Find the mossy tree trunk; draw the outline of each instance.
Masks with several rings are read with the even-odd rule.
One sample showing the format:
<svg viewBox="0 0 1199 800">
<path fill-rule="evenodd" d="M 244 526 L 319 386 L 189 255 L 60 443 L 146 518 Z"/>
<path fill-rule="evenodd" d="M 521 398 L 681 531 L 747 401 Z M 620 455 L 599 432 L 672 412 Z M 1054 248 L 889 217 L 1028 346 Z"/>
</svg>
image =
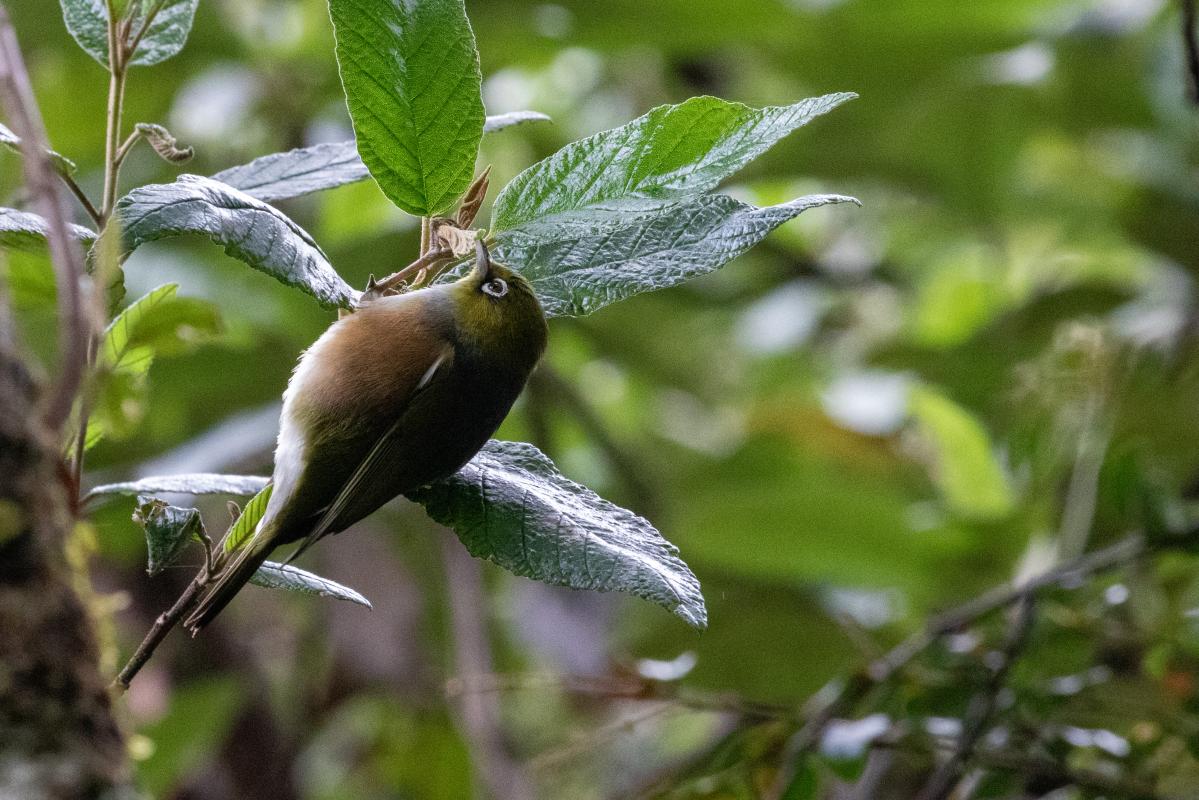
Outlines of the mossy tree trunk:
<svg viewBox="0 0 1199 800">
<path fill-rule="evenodd" d="M 118 797 L 128 794 L 128 764 L 121 732 L 112 715 L 107 683 L 97 667 L 97 647 L 88 611 L 75 590 L 63 548 L 74 518 L 68 505 L 67 478 L 55 441 L 39 420 L 38 387 L 7 334 L 3 307 L 0 303 L 0 797 L 39 800 Z"/>
</svg>

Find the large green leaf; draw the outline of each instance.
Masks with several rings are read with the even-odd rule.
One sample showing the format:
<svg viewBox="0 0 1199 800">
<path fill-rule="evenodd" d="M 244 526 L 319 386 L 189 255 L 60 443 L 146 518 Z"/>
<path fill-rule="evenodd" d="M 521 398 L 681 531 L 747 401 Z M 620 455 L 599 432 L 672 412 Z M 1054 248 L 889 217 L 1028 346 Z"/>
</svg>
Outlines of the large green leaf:
<svg viewBox="0 0 1199 800">
<path fill-rule="evenodd" d="M 481 96 L 481 76 L 475 40 L 461 0 L 330 0 L 338 63 L 361 158 L 386 195 L 405 212 L 425 217 L 446 211 L 471 183 L 485 116 Z"/>
<path fill-rule="evenodd" d="M 77 169 L 77 165 L 71 160 L 51 149 L 45 150 L 57 172 L 65 176 L 73 175 Z M 13 131 L 0 123 L 0 145 L 13 152 L 20 153 L 21 140 Z"/>
<path fill-rule="evenodd" d="M 260 157 L 248 163 L 216 173 L 213 178 L 236 188 L 256 198 L 269 202 L 291 198 L 364 180 L 371 176 L 358 153 L 355 142 L 351 140 L 346 142 L 324 143 Z M 484 133 L 497 131 L 527 122 L 549 120 L 546 115 L 531 110 L 486 117 Z"/>
<path fill-rule="evenodd" d="M 144 243 L 185 234 L 200 234 L 223 246 L 226 253 L 287 284 L 307 291 L 325 305 L 349 307 L 358 295 L 335 271 L 321 249 L 307 232 L 277 209 L 221 182 L 201 176 L 183 175 L 174 183 L 145 185 L 132 191 L 117 203 L 125 252 L 130 252 Z"/>
<path fill-rule="evenodd" d="M 152 577 L 176 560 L 192 537 L 198 538 L 203 526 L 198 509 L 175 507 L 155 498 L 139 497 L 132 519 L 144 530 L 147 542 L 147 571 Z"/>
<path fill-rule="evenodd" d="M 678 555 L 678 551 L 648 521 L 599 497 L 591 490 L 562 476 L 547 457 L 530 444 L 493 440 L 458 474 L 409 494 L 437 521 L 454 529 L 473 556 L 490 559 L 513 573 L 549 583 L 580 589 L 627 592 L 667 608 L 694 627 L 706 628 L 707 614 L 698 580 Z"/>
<path fill-rule="evenodd" d="M 261 491 L 269 482 L 269 478 L 257 476 L 216 474 L 212 473 L 192 473 L 176 475 L 147 477 L 132 481 L 100 485 L 92 489 L 86 499 L 108 495 L 149 495 L 165 493 L 198 495 L 205 494 L 225 494 L 237 496 L 251 496 Z"/>
<path fill-rule="evenodd" d="M 349 601 L 372 609 L 371 603 L 360 593 L 350 588 L 307 571 L 289 565 L 266 561 L 249 579 L 250 583 L 267 588 L 283 589 Z"/>
<path fill-rule="evenodd" d="M 0 247 L 31 252 L 41 252 L 45 250 L 49 228 L 45 219 L 39 215 L 10 208 L 0 207 Z M 68 232 L 85 245 L 90 245 L 96 238 L 96 234 L 88 228 L 73 224 L 68 224 Z"/>
<path fill-rule="evenodd" d="M 130 30 L 135 33 L 141 30 L 148 14 L 154 14 L 151 22 L 128 63 L 136 66 L 147 66 L 159 63 L 177 54 L 186 43 L 199 0 L 128 0 L 124 17 L 130 20 Z M 105 0 L 60 0 L 65 23 L 70 33 L 84 50 L 107 69 L 109 65 L 108 27 L 108 12 Z"/>
<path fill-rule="evenodd" d="M 709 191 L 796 128 L 856 96 L 847 92 L 807 99 L 793 105 L 757 109 L 711 97 L 696 97 L 676 106 L 661 106 L 625 125 L 570 144 L 552 156 L 526 169 L 507 185 L 496 200 L 493 224 L 497 230 L 509 229 L 546 216 L 630 198 L 658 198 Z"/>
<path fill-rule="evenodd" d="M 584 209 L 559 213 L 497 234 L 496 257 L 520 270 L 533 284 L 548 316 L 581 316 L 638 293 L 670 287 L 694 277 L 715 270 L 760 241 L 777 226 L 808 209 L 828 204 L 857 201 L 840 195 L 812 195 L 774 206 L 759 208 L 722 195 L 702 195 L 669 200 L 635 199 L 607 202 Z"/>
</svg>

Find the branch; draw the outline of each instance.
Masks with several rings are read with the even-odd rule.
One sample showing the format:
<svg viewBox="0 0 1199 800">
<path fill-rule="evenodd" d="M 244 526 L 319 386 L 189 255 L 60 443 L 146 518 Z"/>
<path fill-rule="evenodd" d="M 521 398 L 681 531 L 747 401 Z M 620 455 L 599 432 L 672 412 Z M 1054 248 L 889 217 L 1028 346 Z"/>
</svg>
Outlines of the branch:
<svg viewBox="0 0 1199 800">
<path fill-rule="evenodd" d="M 198 534 L 204 551 L 204 563 L 199 572 L 172 606 L 166 611 L 159 615 L 139 646 L 113 682 L 112 686 L 120 691 L 127 690 L 132 680 L 149 659 L 167 635 L 192 608 L 199 594 L 217 575 L 224 564 L 226 555 L 222 547 L 218 548 L 209 536 L 201 520 Z M 236 522 L 236 515 L 225 534 L 226 539 Z"/>
<path fill-rule="evenodd" d="M 1034 780 L 1056 786 L 1071 786 L 1100 795 L 1124 798 L 1128 800 L 1184 800 L 1183 796 L 1158 792 L 1151 782 L 1122 772 L 1108 772 L 1095 769 L 1071 768 L 1046 755 L 1024 752 L 1011 747 L 989 747 L 977 749 L 973 760 L 985 769 L 1011 773 L 1027 781 Z M 910 737 L 900 739 L 884 736 L 873 741 L 872 747 L 932 755 L 929 750 L 920 746 Z M 952 749 L 952 745 L 934 740 L 931 744 L 931 751 Z"/>
<path fill-rule="evenodd" d="M 987 729 L 998 706 L 998 697 L 1005 684 L 1010 670 L 1025 648 L 1031 628 L 1035 620 L 1035 600 L 1030 596 L 1024 596 L 1016 607 L 1009 625 L 1006 642 L 999 652 L 1000 659 L 985 687 L 969 703 L 957 745 L 948 758 L 940 764 L 918 796 L 920 800 L 945 800 L 954 788 L 964 767 L 970 760 Z"/>
<path fill-rule="evenodd" d="M 113 682 L 113 687 L 121 691 L 127 690 L 132 680 L 153 654 L 156 649 L 170 631 L 190 609 L 200 592 L 212 577 L 206 564 L 172 606 L 158 617 L 140 645 Z"/>
<path fill-rule="evenodd" d="M 1190 78 L 1190 95 L 1193 103 L 1199 104 L 1199 39 L 1197 39 L 1196 24 L 1197 15 L 1196 11 L 1195 0 L 1182 0 L 1182 34 L 1186 57 L 1188 73 Z"/>
<path fill-rule="evenodd" d="M 857 705 L 873 690 L 889 683 L 942 636 L 970 626 L 989 614 L 1022 600 L 1034 598 L 1040 591 L 1051 587 L 1075 584 L 1096 573 L 1133 562 L 1151 551 L 1142 536 L 1133 535 L 1106 548 L 1089 553 L 1017 585 L 1006 584 L 996 587 L 973 599 L 930 620 L 923 629 L 913 634 L 885 654 L 854 674 L 848 680 L 831 682 L 810 700 L 804 715 L 807 721 L 790 739 L 784 749 L 778 776 L 767 797 L 775 800 L 782 797 L 795 774 L 799 761 L 816 747 L 829 723 Z M 1159 544 L 1160 550 L 1170 546 L 1182 547 L 1182 541 Z M 1193 539 L 1197 532 L 1191 532 L 1183 539 Z"/>
<path fill-rule="evenodd" d="M 48 143 L 44 125 L 34 98 L 29 78 L 14 31 L 5 8 L 0 4 L 0 99 L 8 113 L 25 152 L 23 163 L 26 183 L 38 210 L 47 221 L 49 250 L 56 277 L 60 321 L 59 334 L 62 365 L 44 411 L 44 419 L 48 428 L 57 435 L 70 414 L 85 373 L 90 330 L 79 284 L 84 268 L 81 249 L 68 233 L 68 215 L 58 191 L 57 175 L 47 155 Z"/>
<path fill-rule="evenodd" d="M 406 267 L 388 276 L 381 281 L 375 281 L 372 276 L 363 294 L 363 300 L 368 300 L 380 297 L 408 282 L 420 278 L 421 273 L 431 269 L 435 266 L 447 264 L 454 257 L 451 251 L 443 249 L 435 249 L 427 252 Z"/>
<path fill-rule="evenodd" d="M 446 692 L 451 697 L 480 693 L 492 693 L 510 691 L 541 691 L 553 689 L 576 695 L 609 699 L 669 703 L 692 710 L 736 715 L 752 722 L 795 720 L 797 712 L 791 707 L 745 700 L 737 695 L 718 694 L 688 688 L 674 683 L 633 676 L 590 676 L 563 674 L 499 674 L 489 673 L 460 676 L 447 681 Z"/>
<path fill-rule="evenodd" d="M 103 219 L 98 211 L 82 189 L 70 175 L 60 172 L 59 176 L 64 183 L 81 204 L 87 214 L 98 227 L 103 224 Z"/>
<path fill-rule="evenodd" d="M 1159 794 L 1151 784 L 1138 778 L 1087 769 L 1071 769 L 1050 758 L 1007 749 L 981 749 L 975 755 L 975 761 L 985 768 L 1014 773 L 1025 778 L 1036 778 L 1060 785 L 1072 785 L 1098 794 L 1128 798 L 1132 800 L 1182 800 L 1181 796 L 1169 794 Z"/>
</svg>

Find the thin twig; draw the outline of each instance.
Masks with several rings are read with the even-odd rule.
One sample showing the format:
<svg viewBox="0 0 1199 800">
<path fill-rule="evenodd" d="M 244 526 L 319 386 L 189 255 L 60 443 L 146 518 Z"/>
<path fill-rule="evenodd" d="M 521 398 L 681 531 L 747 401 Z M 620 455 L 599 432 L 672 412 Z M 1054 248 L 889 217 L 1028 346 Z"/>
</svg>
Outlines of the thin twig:
<svg viewBox="0 0 1199 800">
<path fill-rule="evenodd" d="M 101 212 L 102 220 L 107 221 L 114 209 L 118 184 L 120 160 L 119 156 L 121 120 L 124 96 L 126 70 L 124 44 L 121 23 L 112 11 L 112 3 L 108 3 L 110 8 L 107 29 L 109 52 L 109 68 L 110 74 L 106 121 L 105 154 L 105 176 Z"/>
<path fill-rule="evenodd" d="M 1190 95 L 1193 103 L 1199 104 L 1199 38 L 1197 38 L 1196 25 L 1197 17 L 1195 0 L 1182 0 L 1182 33 L 1190 82 Z"/>
<path fill-rule="evenodd" d="M 130 150 L 142 137 L 142 131 L 135 128 L 118 147 L 114 159 L 114 164 L 118 169 L 123 163 Z"/>
<path fill-rule="evenodd" d="M 934 617 L 921 629 L 846 680 L 830 683 L 809 701 L 810 709 L 804 715 L 806 722 L 790 739 L 784 749 L 778 776 L 766 798 L 781 798 L 795 775 L 800 761 L 817 746 L 828 724 L 854 707 L 876 688 L 888 684 L 942 636 L 967 627 L 989 614 L 1026 598 L 1031 598 L 1044 589 L 1077 581 L 1101 571 L 1133 562 L 1150 551 L 1143 537 L 1133 535 L 1106 548 L 1089 553 L 1018 585 L 1007 584 L 996 587 L 957 607 Z"/>
<path fill-rule="evenodd" d="M 795 709 L 787 706 L 749 701 L 736 695 L 719 694 L 688 688 L 675 683 L 651 680 L 634 676 L 588 676 L 552 674 L 480 674 L 457 677 L 446 682 L 447 695 L 454 697 L 475 693 L 492 693 L 510 691 L 542 691 L 553 689 L 577 695 L 610 699 L 669 703 L 694 711 L 734 714 L 755 722 L 796 719 Z"/>
<path fill-rule="evenodd" d="M 374 290 L 374 296 L 381 296 L 387 292 L 417 277 L 422 270 L 427 270 L 440 263 L 447 263 L 454 257 L 449 250 L 435 249 L 425 253 L 419 258 L 407 266 L 368 287 L 368 292 Z"/>
<path fill-rule="evenodd" d="M 81 204 L 85 211 L 97 226 L 102 225 L 102 217 L 91 201 L 76 182 L 72 176 L 59 172 L 59 176 L 64 183 Z"/>
<path fill-rule="evenodd" d="M 431 221 L 430 217 L 422 217 L 420 223 L 420 235 L 419 250 L 422 257 L 429 251 L 431 242 Z"/>
<path fill-rule="evenodd" d="M 1004 645 L 998 652 L 999 661 L 992 669 L 992 674 L 983 689 L 972 698 L 966 713 L 957 745 L 947 759 L 939 765 L 919 795 L 919 800 L 945 800 L 954 788 L 964 767 L 971 760 L 997 709 L 999 696 L 1012 667 L 1023 651 L 1035 618 L 1035 600 L 1030 596 L 1024 596 L 1014 610 Z"/>
<path fill-rule="evenodd" d="M 1072 785 L 1102 795 L 1121 797 L 1131 800 L 1183 800 L 1180 795 L 1158 793 L 1151 783 L 1123 774 L 1084 769 L 1073 769 L 1060 764 L 1051 758 L 1002 749 L 983 749 L 976 753 L 975 760 L 985 768 L 1015 773 L 1026 778 L 1037 778 L 1049 783 L 1061 785 Z"/>
<path fill-rule="evenodd" d="M 128 689 L 131 681 L 145 664 L 169 632 L 190 609 L 200 592 L 212 577 L 207 565 L 203 567 L 170 609 L 160 614 L 139 646 L 113 682 L 114 687 L 121 691 Z"/>
<path fill-rule="evenodd" d="M 1023 752 L 1011 747 L 982 747 L 975 752 L 974 761 L 982 768 L 1012 773 L 1027 780 L 1035 779 L 1050 785 L 1063 786 L 1071 785 L 1087 791 L 1128 800 L 1184 800 L 1178 795 L 1158 792 L 1150 782 L 1123 772 L 1115 773 L 1096 770 L 1071 768 L 1046 755 Z M 885 748 L 921 754 L 931 755 L 927 749 L 919 745 L 919 740 L 909 737 L 898 739 L 884 736 L 873 741 L 872 747 Z M 931 740 L 933 751 L 954 749 L 954 744 L 938 740 Z"/>
<path fill-rule="evenodd" d="M 48 243 L 56 278 L 60 319 L 59 328 L 61 367 L 44 413 L 45 421 L 50 430 L 57 432 L 70 415 L 85 373 L 87 343 L 90 332 L 79 284 L 84 271 L 82 250 L 68 232 L 68 215 L 59 193 L 57 174 L 49 161 L 47 137 L 17 40 L 6 10 L 0 4 L 0 98 L 26 151 L 23 161 L 26 183 L 37 208 L 46 221 L 48 229 Z"/>
</svg>

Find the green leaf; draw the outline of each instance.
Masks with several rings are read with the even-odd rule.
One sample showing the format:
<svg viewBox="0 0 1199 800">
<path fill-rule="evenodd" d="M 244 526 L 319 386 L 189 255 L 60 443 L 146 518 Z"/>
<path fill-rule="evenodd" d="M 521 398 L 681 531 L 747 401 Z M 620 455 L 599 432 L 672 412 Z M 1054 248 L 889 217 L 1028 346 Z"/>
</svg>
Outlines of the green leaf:
<svg viewBox="0 0 1199 800">
<path fill-rule="evenodd" d="M 50 148 L 46 150 L 56 171 L 65 176 L 73 175 L 77 170 L 77 165 L 71 160 Z M 0 146 L 20 155 L 21 140 L 14 132 L 0 123 Z"/>
<path fill-rule="evenodd" d="M 759 242 L 776 227 L 808 209 L 833 203 L 858 202 L 852 198 L 836 195 L 812 195 L 775 206 L 759 208 L 722 195 L 704 195 L 672 200 L 618 200 L 585 209 L 559 213 L 497 234 L 496 258 L 515 267 L 532 282 L 548 316 L 581 316 L 638 293 L 670 287 L 716 269 Z"/>
<path fill-rule="evenodd" d="M 489 559 L 513 573 L 548 583 L 580 589 L 627 592 L 665 607 L 696 628 L 706 628 L 707 614 L 698 580 L 678 556 L 678 552 L 648 521 L 599 497 L 593 491 L 562 476 L 544 454 L 530 444 L 492 440 L 457 474 L 408 495 L 423 505 L 434 520 L 455 530 L 473 556 Z"/>
<path fill-rule="evenodd" d="M 205 302 L 176 296 L 178 284 L 166 284 L 152 290 L 121 311 L 104 330 L 99 353 L 100 365 L 111 371 L 145 374 L 155 354 L 179 352 L 198 337 L 216 333 L 220 327 L 214 308 Z"/>
<path fill-rule="evenodd" d="M 326 306 L 350 307 L 358 295 L 335 271 L 320 248 L 308 233 L 277 209 L 234 188 L 213 179 L 194 175 L 183 175 L 174 183 L 146 185 L 133 190 L 118 202 L 117 211 L 121 221 L 124 251 L 128 253 L 145 243 L 183 234 L 200 234 L 223 246 L 227 254 L 287 284 L 304 290 Z"/>
<path fill-rule="evenodd" d="M 385 194 L 404 211 L 419 216 L 430 216 L 448 210 L 471 182 L 485 117 L 481 96 L 481 75 L 475 41 L 462 0 L 329 0 L 339 66 L 360 155 Z"/>
<path fill-rule="evenodd" d="M 1007 515 L 1013 509 L 1014 499 L 1006 475 L 994 456 L 990 439 L 981 422 L 966 410 L 932 388 L 921 386 L 913 390 L 910 399 L 910 412 L 920 428 L 934 445 L 936 453 L 933 476 L 948 505 L 959 513 L 972 518 L 993 519 Z"/>
<path fill-rule="evenodd" d="M 201 495 L 206 494 L 224 494 L 238 496 L 251 496 L 263 490 L 269 482 L 269 478 L 257 476 L 231 475 L 208 473 L 191 473 L 178 475 L 149 477 L 131 481 L 101 485 L 94 488 L 87 494 L 86 500 L 107 495 L 148 495 L 166 493 Z"/>
<path fill-rule="evenodd" d="M 128 306 L 117 315 L 103 332 L 97 353 L 97 377 L 98 395 L 89 421 L 85 444 L 88 449 L 106 436 L 122 438 L 131 434 L 143 417 L 147 374 L 155 357 L 181 352 L 219 332 L 221 327 L 215 308 L 204 300 L 176 297 L 178 284 L 166 284 L 151 291 Z"/>
<path fill-rule="evenodd" d="M 199 539 L 202 528 L 201 518 L 197 509 L 176 507 L 154 498 L 139 497 L 133 516 L 133 521 L 143 528 L 147 542 L 148 558 L 147 571 L 152 577 L 176 560 L 192 537 Z"/>
<path fill-rule="evenodd" d="M 129 0 L 123 17 L 130 20 L 130 30 L 135 33 L 141 30 L 148 14 L 153 13 L 153 18 L 129 61 L 130 66 L 147 66 L 159 63 L 177 54 L 183 47 L 188 37 L 199 0 Z M 105 68 L 109 68 L 108 25 L 108 12 L 105 0 L 61 0 L 63 15 L 68 30 L 82 48 Z"/>
<path fill-rule="evenodd" d="M 217 173 L 212 178 L 242 191 L 251 196 L 267 202 L 295 197 L 367 179 L 370 174 L 358 155 L 355 144 L 352 140 L 347 142 L 325 143 L 260 157 L 246 164 L 230 168 Z"/>
<path fill-rule="evenodd" d="M 757 109 L 711 97 L 695 97 L 679 105 L 661 106 L 625 125 L 567 145 L 552 156 L 524 170 L 506 186 L 496 200 L 493 227 L 503 231 L 546 216 L 632 198 L 661 198 L 709 191 L 765 151 L 790 132 L 852 98 L 852 93 L 838 93 L 807 99 L 793 105 Z"/>
<path fill-rule="evenodd" d="M 261 200 L 271 202 L 300 196 L 364 180 L 370 177 L 370 173 L 359 157 L 355 141 L 325 143 L 264 156 L 245 164 L 216 173 L 212 178 L 227 184 Z M 527 122 L 549 120 L 549 116 L 531 111 L 519 111 L 485 118 L 484 132 L 489 133 Z"/>
<path fill-rule="evenodd" d="M 249 579 L 250 583 L 266 588 L 285 589 L 313 595 L 336 598 L 372 608 L 371 604 L 363 595 L 352 589 L 307 571 L 288 565 L 267 561 Z"/>
<path fill-rule="evenodd" d="M 225 538 L 223 547 L 226 552 L 234 552 L 250 539 L 266 510 L 272 490 L 272 484 L 268 483 L 249 501 Z"/>
<path fill-rule="evenodd" d="M 39 215 L 14 209 L 0 207 L 0 248 L 5 248 L 37 253 L 44 252 L 49 232 L 48 222 Z M 85 245 L 89 245 L 96 240 L 96 234 L 88 228 L 73 224 L 68 224 L 68 230 L 71 235 Z"/>
</svg>

